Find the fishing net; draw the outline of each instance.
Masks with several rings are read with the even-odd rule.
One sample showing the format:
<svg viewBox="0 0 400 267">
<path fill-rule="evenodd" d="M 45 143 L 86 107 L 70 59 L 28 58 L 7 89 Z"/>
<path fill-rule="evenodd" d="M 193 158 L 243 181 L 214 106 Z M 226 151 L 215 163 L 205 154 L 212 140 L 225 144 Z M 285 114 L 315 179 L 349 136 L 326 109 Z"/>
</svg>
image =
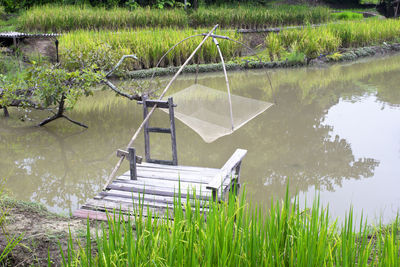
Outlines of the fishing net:
<svg viewBox="0 0 400 267">
<path fill-rule="evenodd" d="M 228 92 L 216 90 L 199 84 L 195 84 L 189 87 L 171 95 L 177 107 L 174 109 L 175 117 L 191 128 L 202 137 L 205 142 L 210 143 L 225 135 L 229 135 L 266 110 L 273 104 L 271 103 L 248 98 L 235 95 L 231 95 L 232 113 L 231 117 L 229 97 Z"/>
</svg>

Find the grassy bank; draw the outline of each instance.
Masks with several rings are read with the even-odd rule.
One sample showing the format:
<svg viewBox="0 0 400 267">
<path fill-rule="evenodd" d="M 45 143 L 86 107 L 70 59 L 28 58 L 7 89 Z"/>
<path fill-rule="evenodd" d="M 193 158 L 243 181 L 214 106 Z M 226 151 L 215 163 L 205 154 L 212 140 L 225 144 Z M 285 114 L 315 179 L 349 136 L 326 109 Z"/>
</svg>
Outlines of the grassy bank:
<svg viewBox="0 0 400 267">
<path fill-rule="evenodd" d="M 157 62 L 169 48 L 184 38 L 207 30 L 183 29 L 179 30 L 160 28 L 155 29 L 127 30 L 117 32 L 105 31 L 95 31 L 83 30 L 73 31 L 62 36 L 60 40 L 64 64 L 69 68 L 84 64 L 86 65 L 95 63 L 103 68 L 108 69 L 119 60 L 123 54 L 136 54 L 141 60 L 136 62 L 131 61 L 125 65 L 125 69 L 132 70 L 148 69 L 156 66 Z M 334 58 L 340 58 L 341 54 L 335 53 L 343 49 L 377 45 L 384 43 L 399 42 L 400 38 L 400 24 L 395 20 L 386 20 L 370 19 L 365 21 L 347 21 L 339 23 L 332 23 L 316 28 L 307 27 L 300 29 L 289 29 L 276 34 L 269 34 L 265 39 L 266 50 L 260 54 L 263 61 L 283 60 L 287 58 L 289 62 L 301 62 L 305 57 L 309 60 L 324 55 Z M 165 58 L 160 67 L 180 66 L 198 44 L 200 38 L 193 38 L 181 44 Z M 246 61 L 257 61 L 256 57 L 239 58 L 241 47 L 232 42 L 226 41 L 221 41 L 221 47 L 226 61 L 232 60 L 236 63 L 242 64 Z M 220 61 L 215 45 L 209 40 L 195 58 L 195 63 L 215 63 Z M 241 36 L 233 31 L 224 31 L 223 34 L 238 40 Z"/>
<path fill-rule="evenodd" d="M 107 231 L 103 227 L 102 234 L 96 236 L 97 247 L 85 246 L 76 246 L 71 238 L 69 244 L 70 250 L 63 257 L 65 265 L 70 266 L 128 266 L 154 265 L 171 266 L 365 266 L 371 265 L 386 266 L 396 266 L 400 263 L 398 230 L 400 223 L 397 219 L 390 227 L 367 228 L 366 220 L 355 221 L 352 210 L 347 215 L 343 224 L 339 226 L 330 220 L 328 209 L 323 209 L 318 200 L 308 209 L 301 209 L 297 200 L 291 202 L 287 194 L 284 202 L 274 202 L 266 213 L 247 205 L 243 197 L 240 201 L 229 200 L 229 204 L 211 204 L 206 222 L 198 201 L 192 204 L 188 201 L 185 213 L 181 203 L 176 202 L 174 206 L 174 222 L 163 219 L 143 219 L 141 209 L 137 211 L 135 218 L 127 222 L 121 221 L 118 215 L 110 215 Z M 86 236 L 90 241 L 90 230 Z M 133 233 L 132 225 L 137 229 Z"/>
<path fill-rule="evenodd" d="M 243 6 L 233 8 L 212 6 L 205 8 L 204 7 L 190 13 L 186 13 L 183 9 L 164 9 L 164 10 L 145 8 L 139 8 L 132 11 L 121 8 L 110 9 L 73 6 L 46 5 L 31 8 L 25 12 L 19 17 L 18 24 L 21 29 L 25 31 L 54 32 L 62 32 L 79 29 L 99 29 L 103 30 L 107 29 L 112 30 L 145 27 L 176 27 L 180 28 L 191 27 L 209 27 L 219 23 L 223 28 L 258 27 L 266 27 L 288 25 L 300 25 L 308 23 L 315 24 L 326 22 L 331 19 L 330 9 L 323 7 L 311 7 L 303 5 L 280 5 L 277 7 L 265 7 Z"/>
<path fill-rule="evenodd" d="M 91 31 L 81 30 L 68 33 L 64 35 L 60 38 L 62 61 L 67 68 L 75 68 L 82 65 L 90 65 L 95 64 L 104 69 L 110 69 L 123 55 L 130 54 L 137 54 L 139 61 L 130 60 L 126 62 L 124 68 L 130 70 L 144 69 L 154 67 L 163 54 L 168 51 L 168 49 L 181 40 L 192 35 L 204 32 L 191 29 L 183 29 L 178 31 L 171 29 L 152 28 L 134 31 L 128 30 L 115 32 L 107 31 Z M 197 37 L 188 40 L 180 45 L 166 56 L 160 67 L 174 66 L 179 66 L 184 62 L 199 43 L 202 37 Z M 195 62 L 206 63 L 211 63 L 219 61 L 218 50 L 210 38 L 203 46 L 199 52 L 195 57 Z M 225 41 L 220 41 L 220 46 L 224 56 L 228 59 L 238 55 L 238 45 L 233 42 Z M 226 35 L 234 39 L 240 38 L 235 32 L 225 32 Z"/>
<path fill-rule="evenodd" d="M 335 52 L 342 48 L 350 48 L 381 44 L 384 42 L 398 42 L 400 39 L 400 25 L 397 20 L 383 20 L 372 19 L 361 22 L 346 22 L 335 24 L 330 24 L 316 28 L 307 28 L 296 30 L 286 30 L 277 35 L 269 35 L 266 39 L 266 45 L 271 58 L 279 58 L 281 53 L 287 52 L 292 53 L 303 53 L 309 59 L 315 58 L 323 54 L 327 54 Z"/>
</svg>

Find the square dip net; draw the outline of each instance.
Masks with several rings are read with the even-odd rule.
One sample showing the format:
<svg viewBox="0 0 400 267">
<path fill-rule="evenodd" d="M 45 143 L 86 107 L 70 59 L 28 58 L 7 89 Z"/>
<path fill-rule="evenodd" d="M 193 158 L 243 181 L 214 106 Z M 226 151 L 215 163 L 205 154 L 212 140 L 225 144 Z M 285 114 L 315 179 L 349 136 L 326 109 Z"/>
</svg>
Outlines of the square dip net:
<svg viewBox="0 0 400 267">
<path fill-rule="evenodd" d="M 174 102 L 177 106 L 174 110 L 175 117 L 191 128 L 202 137 L 205 142 L 210 143 L 225 135 L 229 135 L 266 110 L 274 104 L 262 101 L 239 96 L 231 94 L 232 117 L 228 92 L 216 90 L 199 84 L 194 84 L 189 87 L 171 95 L 168 97 L 173 97 Z M 162 109 L 163 111 L 168 112 L 168 110 Z"/>
</svg>

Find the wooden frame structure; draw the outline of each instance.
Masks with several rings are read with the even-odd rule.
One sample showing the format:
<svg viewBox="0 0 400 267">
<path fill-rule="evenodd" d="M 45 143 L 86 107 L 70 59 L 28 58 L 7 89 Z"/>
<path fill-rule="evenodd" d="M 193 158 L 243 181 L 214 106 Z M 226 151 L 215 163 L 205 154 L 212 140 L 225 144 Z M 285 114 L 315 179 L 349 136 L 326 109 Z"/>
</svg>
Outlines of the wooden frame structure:
<svg viewBox="0 0 400 267">
<path fill-rule="evenodd" d="M 248 151 L 241 149 L 237 149 L 221 169 L 215 168 L 196 167 L 188 166 L 175 166 L 151 163 L 145 163 L 137 164 L 136 168 L 137 176 L 137 180 L 132 180 L 130 171 L 120 176 L 109 185 L 106 190 L 99 193 L 93 199 L 89 199 L 82 207 L 74 212 L 75 217 L 95 219 L 98 220 L 107 220 L 106 211 L 111 212 L 116 211 L 126 215 L 125 219 L 137 212 L 139 203 L 144 205 L 143 216 L 163 216 L 168 208 L 169 211 L 173 210 L 175 198 L 180 197 L 182 205 L 186 204 L 188 198 L 190 202 L 196 198 L 200 201 L 203 212 L 208 212 L 208 201 L 224 201 L 228 192 L 235 188 L 239 188 L 240 184 L 240 170 L 241 162 Z M 150 214 L 146 213 L 150 210 Z"/>
<path fill-rule="evenodd" d="M 145 120 L 148 115 L 148 108 L 152 108 L 154 107 L 168 109 L 169 111 L 170 128 L 149 127 L 149 122 L 148 119 L 144 125 L 145 156 L 146 162 L 159 164 L 172 165 L 178 165 L 177 153 L 175 125 L 174 110 L 175 105 L 173 103 L 173 99 L 171 96 L 167 101 L 157 100 L 148 100 L 145 96 L 142 101 L 138 103 L 143 104 L 143 116 Z M 171 135 L 172 157 L 171 161 L 152 159 L 150 155 L 150 137 L 149 133 L 165 133 Z"/>
</svg>

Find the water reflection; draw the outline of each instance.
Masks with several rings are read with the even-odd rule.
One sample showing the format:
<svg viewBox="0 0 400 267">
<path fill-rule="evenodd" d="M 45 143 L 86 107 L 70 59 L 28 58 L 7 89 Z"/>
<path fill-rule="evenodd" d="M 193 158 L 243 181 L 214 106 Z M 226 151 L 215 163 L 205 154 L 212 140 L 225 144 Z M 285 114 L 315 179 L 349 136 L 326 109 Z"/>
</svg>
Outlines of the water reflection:
<svg viewBox="0 0 400 267">
<path fill-rule="evenodd" d="M 179 164 L 221 167 L 237 147 L 249 150 L 242 167 L 242 181 L 246 183 L 249 196 L 260 203 L 268 203 L 271 196 L 278 198 L 284 195 L 288 178 L 292 195 L 296 190 L 312 198 L 315 189 L 320 189 L 322 201 L 329 202 L 334 213 L 339 214 L 349 207 L 350 202 L 356 200 L 365 213 L 373 215 L 388 203 L 394 210 L 400 206 L 399 198 L 394 195 L 398 173 L 400 143 L 399 139 L 400 95 L 395 82 L 396 73 L 400 70 L 399 56 L 380 59 L 371 59 L 363 62 L 320 68 L 307 68 L 269 71 L 274 91 L 269 85 L 265 71 L 238 72 L 230 74 L 231 87 L 234 94 L 275 103 L 275 105 L 237 131 L 210 144 L 205 143 L 196 133 L 182 123 L 177 123 Z M 70 116 L 89 125 L 89 129 L 84 131 L 77 127 L 61 120 L 43 128 L 32 127 L 44 114 L 32 112 L 32 122 L 20 122 L 16 110 L 11 110 L 12 119 L 0 119 L 0 177 L 8 177 L 7 187 L 17 198 L 38 201 L 56 211 L 69 212 L 99 191 L 117 160 L 114 155 L 116 149 L 124 147 L 142 120 L 141 106 L 106 92 L 97 92 L 95 96 L 83 100 Z M 152 138 L 152 155 L 169 158 L 169 141 L 154 134 Z M 212 88 L 224 90 L 224 78 L 221 73 L 198 76 L 199 83 Z M 177 91 L 192 85 L 195 76 L 183 76 L 172 90 Z M 168 116 L 162 112 L 156 112 L 151 123 L 158 124 L 166 123 Z M 139 154 L 143 154 L 143 137 L 135 145 Z M 393 217 L 394 211 L 384 215 L 388 218 Z"/>
</svg>

